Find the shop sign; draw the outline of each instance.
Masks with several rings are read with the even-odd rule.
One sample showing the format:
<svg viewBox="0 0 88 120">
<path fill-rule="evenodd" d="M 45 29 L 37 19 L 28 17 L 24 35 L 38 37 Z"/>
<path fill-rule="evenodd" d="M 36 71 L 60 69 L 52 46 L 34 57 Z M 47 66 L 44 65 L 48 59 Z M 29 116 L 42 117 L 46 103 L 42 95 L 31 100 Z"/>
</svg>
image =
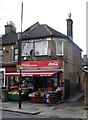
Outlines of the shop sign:
<svg viewBox="0 0 88 120">
<path fill-rule="evenodd" d="M 24 69 L 28 69 L 37 68 L 48 68 L 46 67 L 51 68 L 62 67 L 62 65 L 63 61 L 61 60 L 53 60 L 51 61 L 46 61 L 42 62 L 44 61 L 40 61 L 26 62 L 22 62 L 22 64 L 24 67 Z"/>
<path fill-rule="evenodd" d="M 17 65 L 17 69 L 23 69 L 24 67 L 24 65 Z"/>
</svg>

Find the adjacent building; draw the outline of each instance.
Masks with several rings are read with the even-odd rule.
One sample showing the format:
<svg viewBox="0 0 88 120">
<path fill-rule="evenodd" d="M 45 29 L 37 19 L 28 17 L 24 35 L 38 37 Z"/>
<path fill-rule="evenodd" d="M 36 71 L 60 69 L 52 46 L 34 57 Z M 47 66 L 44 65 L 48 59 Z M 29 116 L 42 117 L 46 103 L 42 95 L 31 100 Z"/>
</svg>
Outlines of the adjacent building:
<svg viewBox="0 0 88 120">
<path fill-rule="evenodd" d="M 84 101 L 87 108 L 88 104 L 88 56 L 86 55 L 83 56 L 82 66 L 83 68 L 82 67 L 83 71 L 83 82 L 84 96 Z"/>
</svg>

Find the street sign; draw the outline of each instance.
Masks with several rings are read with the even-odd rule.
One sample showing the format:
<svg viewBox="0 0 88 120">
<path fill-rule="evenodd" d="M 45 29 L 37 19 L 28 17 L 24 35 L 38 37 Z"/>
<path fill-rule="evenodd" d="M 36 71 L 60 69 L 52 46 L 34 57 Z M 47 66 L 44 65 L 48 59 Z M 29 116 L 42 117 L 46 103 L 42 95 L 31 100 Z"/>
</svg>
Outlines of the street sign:
<svg viewBox="0 0 88 120">
<path fill-rule="evenodd" d="M 17 69 L 23 69 L 24 67 L 24 65 L 17 65 Z"/>
</svg>

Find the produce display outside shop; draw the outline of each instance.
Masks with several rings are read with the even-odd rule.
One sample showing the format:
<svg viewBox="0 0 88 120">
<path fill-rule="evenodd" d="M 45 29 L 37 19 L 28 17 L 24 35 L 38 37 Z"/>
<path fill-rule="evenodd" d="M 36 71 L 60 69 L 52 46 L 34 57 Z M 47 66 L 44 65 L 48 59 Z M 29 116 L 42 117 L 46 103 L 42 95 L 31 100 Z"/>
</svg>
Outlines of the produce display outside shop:
<svg viewBox="0 0 88 120">
<path fill-rule="evenodd" d="M 32 92 L 29 94 L 28 95 L 29 98 L 31 98 L 31 102 L 35 103 L 39 102 L 37 103 L 41 102 L 39 103 L 44 103 L 45 101 L 45 91 L 47 90 L 43 89 L 39 89 L 39 90 Z M 49 90 L 52 88 L 46 88 L 49 89 L 48 92 L 49 96 L 50 94 L 50 99 L 51 103 L 54 103 L 59 101 L 60 99 L 60 95 L 59 97 L 58 91 L 54 90 Z"/>
<path fill-rule="evenodd" d="M 17 86 L 10 86 L 10 90 L 11 89 L 8 93 L 8 100 L 19 100 L 19 87 Z M 28 89 L 26 88 L 22 88 L 22 91 L 21 96 L 23 97 L 27 97 L 28 93 Z"/>
</svg>

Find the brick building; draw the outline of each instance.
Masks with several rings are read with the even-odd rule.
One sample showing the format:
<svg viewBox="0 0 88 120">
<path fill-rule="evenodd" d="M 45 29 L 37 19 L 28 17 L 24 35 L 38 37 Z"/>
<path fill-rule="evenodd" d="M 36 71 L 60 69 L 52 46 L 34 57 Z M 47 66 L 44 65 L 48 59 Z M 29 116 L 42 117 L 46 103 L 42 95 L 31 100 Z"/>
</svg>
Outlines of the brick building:
<svg viewBox="0 0 88 120">
<path fill-rule="evenodd" d="M 8 25 L 5 25 L 5 35 L 2 36 L 2 46 L 3 54 L 2 59 L 3 63 L 2 61 L 2 67 L 5 68 L 5 71 L 8 72 L 16 71 L 16 63 L 14 62 L 15 60 L 14 55 L 14 51 L 17 46 L 18 34 L 17 32 L 16 34 L 16 29 L 14 23 L 11 21 L 6 24 Z"/>
<path fill-rule="evenodd" d="M 81 54 L 82 50 L 73 42 L 73 22 L 71 18 L 71 14 L 69 14 L 69 18 L 67 20 L 67 35 L 65 35 L 57 31 L 45 24 L 36 23 L 27 29 L 22 33 L 22 64 L 26 63 L 27 65 L 27 66 L 36 62 L 38 64 L 36 65 L 40 65 L 38 63 L 40 60 L 41 64 L 43 64 L 42 62 L 48 63 L 49 62 L 53 63 L 54 65 L 58 64 L 56 63 L 59 59 L 59 62 L 62 61 L 62 66 L 59 66 L 58 69 L 56 68 L 50 69 L 52 68 L 42 68 L 42 66 L 39 68 L 29 68 L 29 71 L 33 71 L 32 76 L 35 72 L 36 75 L 36 72 L 44 70 L 44 71 L 49 69 L 54 70 L 58 70 L 58 73 L 60 73 L 59 71 L 63 70 L 63 74 L 61 74 L 63 81 L 61 81 L 60 84 L 61 86 L 61 82 L 63 82 L 64 96 L 65 100 L 66 99 L 75 94 L 81 91 L 81 79 L 82 71 L 81 62 L 82 62 L 81 58 Z M 16 70 L 16 68 L 18 57 L 18 49 L 17 45 L 18 37 L 18 33 L 16 33 L 16 29 L 15 29 L 13 24 L 8 24 L 4 27 L 6 31 L 4 36 L 2 36 L 2 41 L 3 51 L 3 68 L 5 68 L 8 73 L 17 71 Z M 7 28 L 8 26 L 8 30 Z"/>
</svg>

